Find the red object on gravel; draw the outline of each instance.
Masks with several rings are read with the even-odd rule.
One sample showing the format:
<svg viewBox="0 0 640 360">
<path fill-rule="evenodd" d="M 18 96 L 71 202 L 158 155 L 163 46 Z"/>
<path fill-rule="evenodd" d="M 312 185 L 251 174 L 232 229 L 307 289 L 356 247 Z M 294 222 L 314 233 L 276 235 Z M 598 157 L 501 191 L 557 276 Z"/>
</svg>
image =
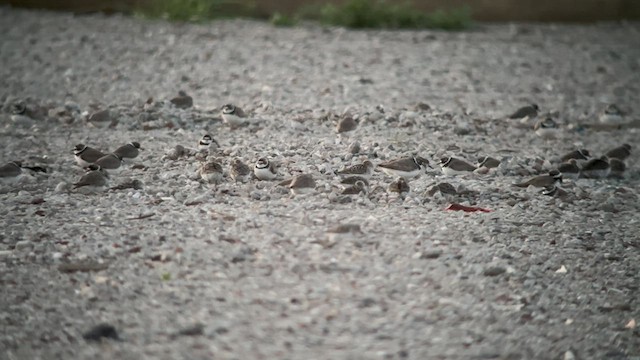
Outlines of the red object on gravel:
<svg viewBox="0 0 640 360">
<path fill-rule="evenodd" d="M 472 212 L 491 212 L 491 210 L 485 208 L 475 207 L 466 206 L 456 203 L 451 203 L 445 210 L 457 211 Z"/>
</svg>

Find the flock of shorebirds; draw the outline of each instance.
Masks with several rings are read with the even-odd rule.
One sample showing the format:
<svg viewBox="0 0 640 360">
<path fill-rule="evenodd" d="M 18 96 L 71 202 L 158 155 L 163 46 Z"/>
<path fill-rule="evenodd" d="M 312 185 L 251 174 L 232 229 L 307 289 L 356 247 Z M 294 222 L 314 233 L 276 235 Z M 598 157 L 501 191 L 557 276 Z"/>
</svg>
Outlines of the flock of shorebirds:
<svg viewBox="0 0 640 360">
<path fill-rule="evenodd" d="M 631 147 L 628 143 L 606 151 L 601 157 L 593 157 L 587 149 L 576 149 L 560 157 L 561 162 L 550 172 L 513 185 L 522 188 L 531 186 L 541 188 L 544 195 L 558 196 L 566 193 L 560 186 L 563 179 L 593 178 L 600 179 L 610 177 L 622 178 L 626 169 L 625 160 L 630 156 Z M 375 164 L 369 160 L 333 171 L 341 180 L 343 195 L 367 194 L 369 190 L 369 180 L 376 169 L 396 179 L 386 187 L 389 193 L 407 194 L 410 190 L 409 181 L 425 172 L 431 167 L 428 160 L 420 156 L 411 156 Z M 73 186 L 73 190 L 83 188 L 102 192 L 109 184 L 109 172 L 119 170 L 125 160 L 136 158 L 142 149 L 139 143 L 134 141 L 119 147 L 109 154 L 83 144 L 76 145 L 73 150 L 76 163 L 87 171 Z M 224 181 L 225 173 L 222 162 L 215 157 L 221 145 L 210 135 L 206 134 L 199 141 L 193 153 L 200 162 L 198 173 L 203 183 L 216 184 Z M 237 158 L 229 163 L 228 175 L 235 182 L 246 182 L 251 178 L 263 181 L 273 181 L 279 177 L 277 165 L 267 157 L 260 157 L 252 168 Z M 551 116 L 539 116 L 539 107 L 533 104 L 518 109 L 506 119 L 525 124 L 532 123 L 535 134 L 546 140 L 556 136 L 558 126 Z M 473 173 L 485 174 L 501 165 L 501 160 L 488 156 L 483 156 L 474 164 L 460 158 L 444 157 L 438 161 L 443 174 L 449 176 Z M 312 174 L 300 174 L 277 184 L 289 188 L 294 195 L 314 192 L 317 186 Z M 0 167 L 0 177 L 5 183 L 17 179 L 25 170 L 46 172 L 45 168 L 24 166 L 20 161 L 12 161 Z M 223 121 L 233 128 L 242 126 L 248 117 L 246 112 L 234 105 L 228 104 L 222 107 L 220 115 Z M 624 116 L 615 105 L 608 105 L 600 115 L 599 122 L 606 124 L 624 124 Z M 358 118 L 347 114 L 337 120 L 336 133 L 343 134 L 354 131 L 358 126 Z M 184 108 L 192 106 L 193 100 L 181 91 L 171 102 L 175 107 Z M 174 154 L 174 159 L 187 151 L 179 145 L 175 150 L 182 154 Z M 117 188 L 137 187 L 136 183 L 128 185 L 121 185 Z M 17 107 L 19 112 L 25 107 Z"/>
</svg>

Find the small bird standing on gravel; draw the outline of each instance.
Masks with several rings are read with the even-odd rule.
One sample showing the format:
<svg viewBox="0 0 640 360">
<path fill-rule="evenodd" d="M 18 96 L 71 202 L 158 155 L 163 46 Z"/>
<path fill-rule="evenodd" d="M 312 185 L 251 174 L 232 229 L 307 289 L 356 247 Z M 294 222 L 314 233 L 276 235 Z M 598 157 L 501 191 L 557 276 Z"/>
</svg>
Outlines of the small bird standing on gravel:
<svg viewBox="0 0 640 360">
<path fill-rule="evenodd" d="M 406 179 L 412 178 L 418 176 L 426 167 L 430 167 L 427 159 L 418 156 L 412 157 L 402 158 L 382 163 L 377 166 L 382 171 L 391 176 L 396 177 L 402 177 Z"/>
<path fill-rule="evenodd" d="M 209 161 L 200 165 L 199 172 L 200 176 L 205 182 L 210 183 L 217 184 L 222 180 L 223 174 L 223 168 L 218 162 L 214 161 Z"/>
<path fill-rule="evenodd" d="M 189 108 L 193 106 L 193 98 L 190 96 L 184 91 L 181 90 L 178 92 L 178 96 L 174 97 L 170 101 L 175 107 L 181 109 L 185 109 Z"/>
<path fill-rule="evenodd" d="M 485 157 L 480 157 L 477 162 L 478 163 L 478 167 L 484 167 L 489 169 L 496 168 L 501 164 L 500 160 L 494 158 L 489 156 L 483 156 Z"/>
<path fill-rule="evenodd" d="M 127 158 L 131 159 L 136 158 L 139 154 L 139 150 L 142 150 L 140 146 L 140 143 L 134 141 L 134 142 L 129 143 L 118 148 L 112 153 L 121 158 Z"/>
<path fill-rule="evenodd" d="M 546 187 L 542 190 L 542 194 L 547 196 L 563 198 L 567 197 L 568 193 L 563 189 L 556 185 L 553 185 Z"/>
<path fill-rule="evenodd" d="M 241 108 L 236 106 L 232 104 L 227 104 L 222 107 L 221 115 L 224 122 L 229 125 L 233 128 L 238 127 L 244 124 L 247 119 L 247 115 Z"/>
<path fill-rule="evenodd" d="M 302 174 L 294 177 L 291 181 L 288 187 L 292 193 L 292 194 L 297 195 L 307 194 L 311 193 L 315 191 L 316 183 L 312 176 L 308 174 Z"/>
<path fill-rule="evenodd" d="M 375 166 L 371 161 L 367 160 L 365 162 L 344 168 L 344 169 L 337 171 L 337 174 L 343 176 L 359 176 L 368 179 L 372 176 Z"/>
<path fill-rule="evenodd" d="M 575 150 L 570 152 L 562 156 L 561 159 L 562 162 L 566 162 L 572 159 L 574 159 L 577 161 L 584 161 L 589 159 L 590 157 L 590 153 L 588 150 L 584 149 L 577 149 Z"/>
<path fill-rule="evenodd" d="M 78 182 L 74 183 L 73 189 L 84 187 L 90 190 L 97 191 L 104 190 L 108 185 L 108 175 L 100 166 L 95 164 L 88 165 L 88 172 L 80 178 Z"/>
<path fill-rule="evenodd" d="M 220 147 L 218 142 L 210 135 L 206 134 L 199 140 L 198 145 L 198 150 L 201 151 L 209 151 L 218 149 Z"/>
<path fill-rule="evenodd" d="M 579 178 L 580 174 L 580 168 L 577 163 L 576 159 L 571 158 L 566 162 L 562 163 L 558 165 L 557 170 L 562 174 L 563 178 L 566 178 L 574 180 Z"/>
<path fill-rule="evenodd" d="M 620 160 L 624 160 L 630 156 L 631 152 L 631 147 L 629 144 L 625 143 L 625 144 L 610 150 L 605 153 L 605 155 L 609 158 L 615 158 Z"/>
<path fill-rule="evenodd" d="M 537 104 L 532 104 L 520 108 L 510 115 L 507 117 L 510 119 L 515 120 L 532 119 L 538 116 L 538 114 L 539 108 Z"/>
<path fill-rule="evenodd" d="M 545 119 L 537 122 L 534 127 L 535 134 L 544 139 L 550 139 L 555 138 L 559 130 L 558 124 L 550 117 L 546 117 Z"/>
<path fill-rule="evenodd" d="M 608 125 L 621 125 L 625 122 L 623 114 L 621 110 L 614 104 L 609 104 L 604 108 L 600 114 L 598 120 L 599 118 L 600 123 Z"/>
<path fill-rule="evenodd" d="M 336 130 L 338 134 L 341 134 L 354 131 L 357 128 L 358 124 L 356 120 L 350 115 L 346 115 L 339 120 L 336 126 Z"/>
<path fill-rule="evenodd" d="M 231 165 L 229 173 L 230 177 L 236 182 L 240 181 L 241 182 L 245 183 L 252 172 L 250 168 L 243 162 L 239 159 L 235 159 Z"/>
<path fill-rule="evenodd" d="M 396 193 L 402 196 L 410 191 L 410 187 L 406 180 L 402 177 L 399 177 L 399 178 L 391 183 L 388 187 L 388 192 L 392 193 Z"/>
<path fill-rule="evenodd" d="M 98 160 L 106 155 L 100 151 L 80 143 L 75 146 L 73 150 L 75 160 L 78 165 L 82 167 L 86 167 Z"/>
<path fill-rule="evenodd" d="M 367 194 L 368 190 L 367 186 L 364 181 L 359 180 L 355 182 L 355 184 L 344 189 L 341 194 L 344 195 L 356 195 L 362 193 Z"/>
<path fill-rule="evenodd" d="M 583 177 L 588 178 L 592 178 L 596 179 L 605 178 L 610 174 L 611 168 L 607 156 L 603 156 L 599 158 L 594 158 L 589 160 L 582 166 L 581 173 Z"/>
<path fill-rule="evenodd" d="M 558 183 L 562 183 L 562 174 L 557 170 L 551 170 L 547 175 L 543 175 L 535 177 L 525 182 L 521 183 L 515 183 L 511 185 L 513 186 L 525 188 L 529 186 L 540 187 L 549 187 L 557 184 Z"/>
<path fill-rule="evenodd" d="M 0 167 L 0 181 L 3 183 L 12 183 L 16 181 L 22 172 L 22 163 L 19 161 L 12 161 Z"/>
<path fill-rule="evenodd" d="M 444 175 L 451 176 L 463 174 L 467 174 L 476 170 L 476 167 L 469 163 L 463 160 L 457 158 L 449 157 L 443 157 L 440 161 L 442 171 Z"/>
<path fill-rule="evenodd" d="M 269 181 L 275 179 L 277 176 L 277 170 L 275 164 L 266 158 L 259 158 L 255 165 L 254 170 L 254 175 L 260 180 L 265 180 Z"/>
<path fill-rule="evenodd" d="M 361 181 L 367 186 L 369 186 L 369 182 L 368 181 L 365 177 L 359 176 L 350 176 L 343 178 L 340 182 L 341 184 L 350 185 L 354 185 L 356 182 Z"/>
<path fill-rule="evenodd" d="M 610 168 L 610 172 L 607 176 L 611 178 L 623 179 L 624 177 L 624 173 L 626 169 L 626 165 L 625 164 L 622 160 L 615 158 L 610 158 L 609 161 Z"/>
<path fill-rule="evenodd" d="M 116 170 L 120 168 L 123 162 L 121 157 L 120 156 L 113 153 L 110 153 L 100 158 L 93 163 L 95 164 L 106 170 Z"/>
</svg>

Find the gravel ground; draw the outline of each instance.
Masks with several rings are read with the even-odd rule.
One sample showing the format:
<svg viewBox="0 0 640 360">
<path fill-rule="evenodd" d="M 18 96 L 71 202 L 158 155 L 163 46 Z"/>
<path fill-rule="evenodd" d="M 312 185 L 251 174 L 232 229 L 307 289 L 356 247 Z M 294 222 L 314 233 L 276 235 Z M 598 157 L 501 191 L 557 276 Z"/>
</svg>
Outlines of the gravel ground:
<svg viewBox="0 0 640 360">
<path fill-rule="evenodd" d="M 352 31 L 306 25 L 289 30 L 249 21 L 224 21 L 203 25 L 172 24 L 124 17 L 86 16 L 0 8 L 0 79 L 2 163 L 17 159 L 48 168 L 47 174 L 22 175 L 17 184 L 0 186 L 0 285 L 0 359 L 639 359 L 640 353 L 639 251 L 640 165 L 634 148 L 624 179 L 566 181 L 567 198 L 543 196 L 538 190 L 512 188 L 512 183 L 549 170 L 560 154 L 582 146 L 597 155 L 622 143 L 638 144 L 637 127 L 600 131 L 584 126 L 608 102 L 616 102 L 632 119 L 640 113 L 640 23 L 589 25 L 483 25 L 463 34 L 432 31 Z M 177 143 L 191 149 L 207 131 L 215 137 L 223 150 L 217 155 L 225 168 L 236 157 L 251 165 L 262 155 L 279 162 L 280 180 L 301 172 L 313 174 L 319 186 L 314 194 L 292 197 L 274 182 L 203 184 L 195 172 L 199 160 L 189 155 L 173 160 L 165 156 Z M 341 197 L 332 170 L 368 159 L 375 163 L 416 153 L 432 161 L 435 169 L 410 182 L 411 192 L 404 200 L 385 191 L 392 179 L 376 171 L 369 196 Z M 85 195 L 67 188 L 84 173 L 74 162 L 71 149 L 80 142 L 106 151 L 133 140 L 142 143 L 142 154 L 110 178 L 114 185 L 138 178 L 144 187 Z M 503 116 L 531 101 L 556 117 L 561 127 L 557 139 L 543 140 Z M 435 163 L 443 154 L 473 160 L 484 154 L 504 160 L 492 173 L 444 177 Z M 232 102 L 251 113 L 249 125 L 233 130 L 220 121 L 219 108 Z M 81 335 L 100 322 L 115 326 L 121 340 L 85 341 Z M 358 116 L 361 124 L 353 135 L 337 137 L 334 122 L 346 111 Z M 194 98 L 193 108 L 177 109 L 168 102 L 181 89 Z M 452 201 L 491 209 L 487 214 L 444 210 Z M 31 118 L 12 118 L 8 110 L 18 100 L 36 112 Z M 360 224 L 361 232 L 338 234 L 328 231 L 340 224 Z M 89 121 L 86 115 L 107 108 L 111 117 L 104 123 Z M 457 195 L 429 191 L 442 182 L 453 184 Z"/>
</svg>

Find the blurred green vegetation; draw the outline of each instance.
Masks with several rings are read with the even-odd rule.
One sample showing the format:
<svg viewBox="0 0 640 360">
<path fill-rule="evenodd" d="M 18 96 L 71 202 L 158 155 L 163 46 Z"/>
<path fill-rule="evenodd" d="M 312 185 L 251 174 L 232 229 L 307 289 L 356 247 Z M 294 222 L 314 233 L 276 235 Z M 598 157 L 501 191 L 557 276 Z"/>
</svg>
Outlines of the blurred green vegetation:
<svg viewBox="0 0 640 360">
<path fill-rule="evenodd" d="M 149 0 L 138 6 L 135 11 L 135 15 L 151 18 L 161 18 L 173 21 L 184 21 L 195 22 L 223 18 L 248 17 L 255 17 L 256 11 L 256 5 L 254 1 L 244 0 Z"/>
<path fill-rule="evenodd" d="M 298 24 L 300 20 L 298 16 L 290 16 L 276 12 L 271 16 L 270 21 L 274 26 L 285 27 L 289 27 L 294 26 Z"/>
<path fill-rule="evenodd" d="M 341 26 L 352 28 L 385 28 L 389 29 L 430 28 L 449 30 L 460 30 L 468 28 L 472 21 L 470 8 L 466 7 L 450 10 L 440 10 L 430 13 L 418 12 L 411 2 L 396 3 L 385 0 L 348 0 L 340 5 L 328 4 L 314 4 L 301 7 L 294 15 L 288 15 L 277 12 L 266 16 L 274 26 L 295 26 L 301 19 L 318 21 L 326 25 Z M 255 1 L 246 0 L 151 0 L 136 9 L 136 15 L 152 18 L 162 18 L 174 21 L 202 21 L 221 18 L 247 17 L 252 18 L 265 18 L 265 14 L 258 14 Z"/>
<path fill-rule="evenodd" d="M 341 6 L 329 4 L 324 5 L 320 11 L 320 21 L 325 24 L 343 26 L 351 28 L 389 28 L 393 29 L 404 28 L 434 28 L 448 30 L 459 30 L 467 28 L 471 25 L 471 14 L 469 8 L 463 8 L 451 10 L 440 10 L 430 13 L 418 12 L 410 2 L 398 3 L 393 3 L 383 0 L 349 0 Z"/>
</svg>

